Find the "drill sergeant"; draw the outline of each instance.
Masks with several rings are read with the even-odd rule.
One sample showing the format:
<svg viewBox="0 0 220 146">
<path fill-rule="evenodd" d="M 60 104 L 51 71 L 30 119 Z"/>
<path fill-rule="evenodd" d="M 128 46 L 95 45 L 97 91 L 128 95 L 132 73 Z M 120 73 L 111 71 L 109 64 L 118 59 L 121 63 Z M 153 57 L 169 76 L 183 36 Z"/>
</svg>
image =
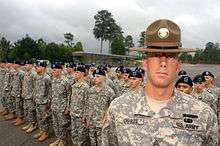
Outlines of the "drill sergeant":
<svg viewBox="0 0 220 146">
<path fill-rule="evenodd" d="M 147 28 L 145 38 L 145 46 L 141 48 L 133 48 L 129 50 L 139 51 L 144 53 L 142 62 L 144 70 L 146 71 L 148 80 L 145 86 L 144 93 L 132 95 L 125 94 L 112 101 L 106 116 L 102 132 L 102 146 L 143 146 L 147 145 L 162 146 L 176 146 L 180 145 L 187 146 L 218 146 L 218 129 L 216 113 L 206 104 L 200 101 L 190 98 L 181 92 L 177 91 L 174 86 L 177 72 L 180 68 L 180 64 L 177 58 L 178 53 L 196 51 L 193 49 L 187 49 L 181 48 L 181 41 L 180 37 L 181 32 L 179 26 L 170 20 L 162 19 L 154 22 Z"/>
</svg>

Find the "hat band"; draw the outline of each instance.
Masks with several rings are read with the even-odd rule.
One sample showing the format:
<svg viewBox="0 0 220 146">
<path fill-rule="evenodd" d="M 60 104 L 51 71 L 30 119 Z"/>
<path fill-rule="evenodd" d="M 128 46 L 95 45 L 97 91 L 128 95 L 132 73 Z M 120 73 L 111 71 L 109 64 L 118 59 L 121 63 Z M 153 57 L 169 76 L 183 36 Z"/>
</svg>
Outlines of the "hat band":
<svg viewBox="0 0 220 146">
<path fill-rule="evenodd" d="M 167 47 L 153 46 L 146 46 L 144 48 L 148 49 L 146 48 L 155 49 L 178 49 L 178 47 Z"/>
</svg>

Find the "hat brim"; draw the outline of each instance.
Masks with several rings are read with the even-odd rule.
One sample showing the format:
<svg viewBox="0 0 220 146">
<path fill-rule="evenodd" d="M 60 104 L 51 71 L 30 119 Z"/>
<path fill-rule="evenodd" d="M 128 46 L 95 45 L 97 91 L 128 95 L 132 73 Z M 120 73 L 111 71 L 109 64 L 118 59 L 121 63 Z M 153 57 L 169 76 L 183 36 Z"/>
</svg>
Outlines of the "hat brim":
<svg viewBox="0 0 220 146">
<path fill-rule="evenodd" d="M 161 48 L 163 49 L 148 48 L 140 47 L 135 48 L 136 47 L 132 48 L 129 48 L 130 51 L 144 52 L 148 53 L 146 52 L 152 53 L 150 52 L 155 53 L 183 53 L 192 52 L 196 52 L 196 49 L 185 48 L 171 49 L 163 48 L 165 49 Z"/>
</svg>

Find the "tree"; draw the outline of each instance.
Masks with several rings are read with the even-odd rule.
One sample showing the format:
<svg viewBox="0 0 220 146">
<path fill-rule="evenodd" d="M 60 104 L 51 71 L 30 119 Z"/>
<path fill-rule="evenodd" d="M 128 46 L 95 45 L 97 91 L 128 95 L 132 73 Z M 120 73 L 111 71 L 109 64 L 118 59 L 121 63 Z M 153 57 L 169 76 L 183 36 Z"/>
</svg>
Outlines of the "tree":
<svg viewBox="0 0 220 146">
<path fill-rule="evenodd" d="M 126 36 L 125 41 L 125 45 L 126 51 L 130 51 L 128 49 L 132 47 L 134 47 L 133 38 L 131 35 L 127 35 L 129 36 Z"/>
<path fill-rule="evenodd" d="M 2 37 L 0 41 L 1 58 L 3 59 L 7 59 L 7 57 L 11 48 L 12 48 L 11 42 L 9 41 L 4 37 Z"/>
<path fill-rule="evenodd" d="M 142 31 L 140 34 L 140 38 L 138 42 L 139 42 L 139 47 L 143 47 L 144 46 L 145 36 L 145 31 Z"/>
<path fill-rule="evenodd" d="M 124 38 L 122 37 L 115 37 L 112 42 L 111 47 L 111 54 L 124 55 L 125 55 L 125 51 Z"/>
<path fill-rule="evenodd" d="M 14 43 L 14 48 L 16 51 L 16 56 L 17 56 L 19 60 L 24 60 L 33 58 L 37 58 L 38 54 L 39 54 L 38 45 L 36 41 L 32 39 L 29 35 L 26 35 L 25 37 L 20 40 L 18 40 L 18 41 Z"/>
<path fill-rule="evenodd" d="M 116 30 L 120 30 L 119 29 L 118 25 L 116 25 L 115 21 L 112 17 L 112 14 L 106 10 L 100 10 L 102 11 L 98 11 L 98 12 L 94 17 L 95 21 L 95 25 L 93 29 L 93 33 L 96 39 L 100 40 L 100 53 L 102 53 L 103 41 L 110 40 L 111 37 L 112 39 L 112 34 L 116 34 Z"/>
<path fill-rule="evenodd" d="M 185 53 L 184 53 L 179 56 L 179 60 L 181 60 L 183 62 L 187 63 L 191 63 L 193 59 L 191 54 Z"/>
<path fill-rule="evenodd" d="M 75 46 L 74 47 L 74 51 L 83 51 L 83 47 L 81 42 L 77 42 Z"/>
<path fill-rule="evenodd" d="M 73 42 L 74 38 L 74 35 L 69 32 L 70 33 L 66 33 L 64 34 L 65 42 L 66 43 L 70 46 L 71 46 L 75 43 Z"/>
</svg>

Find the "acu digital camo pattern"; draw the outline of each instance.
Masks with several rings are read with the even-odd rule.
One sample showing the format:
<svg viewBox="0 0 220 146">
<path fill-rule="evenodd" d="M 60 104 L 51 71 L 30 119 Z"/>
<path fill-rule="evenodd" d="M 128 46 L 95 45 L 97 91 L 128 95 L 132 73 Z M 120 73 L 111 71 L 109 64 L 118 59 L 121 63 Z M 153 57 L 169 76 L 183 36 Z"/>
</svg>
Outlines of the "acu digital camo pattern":
<svg viewBox="0 0 220 146">
<path fill-rule="evenodd" d="M 66 135 L 67 131 L 67 126 L 65 126 L 69 123 L 69 119 L 66 119 L 68 118 L 64 116 L 64 112 L 68 104 L 68 97 L 70 96 L 71 90 L 70 84 L 68 82 L 66 78 L 62 76 L 62 77 L 59 78 L 53 77 L 52 84 L 52 92 L 51 107 L 52 113 L 53 127 L 55 134 L 57 138 L 64 139 Z"/>
<path fill-rule="evenodd" d="M 89 89 L 88 93 L 87 94 L 86 105 L 85 118 L 86 116 L 87 125 L 89 129 L 89 133 L 90 141 L 92 146 L 97 146 L 95 145 L 101 146 L 101 131 L 103 124 L 104 118 L 107 110 L 111 102 L 115 97 L 115 93 L 114 92 L 110 87 L 105 84 L 104 86 L 100 88 L 101 87 L 96 86 L 96 85 Z"/>
<path fill-rule="evenodd" d="M 217 146 L 218 142 L 218 128 L 216 115 L 210 107 L 204 103 L 200 101 L 193 99 L 188 96 L 184 96 L 181 92 L 175 91 L 172 99 L 168 102 L 167 106 L 161 109 L 157 116 L 147 105 L 147 97 L 143 94 L 138 94 L 134 95 L 129 93 L 115 99 L 111 104 L 109 108 L 108 112 L 102 132 L 102 145 L 105 146 L 171 146 Z"/>
<path fill-rule="evenodd" d="M 217 102 L 218 102 L 216 97 L 212 94 L 207 91 L 208 90 L 203 90 L 200 94 L 196 94 L 194 91 L 192 94 L 192 96 L 196 99 L 201 101 L 209 105 L 215 112 L 216 114 L 217 112 Z"/>
</svg>

